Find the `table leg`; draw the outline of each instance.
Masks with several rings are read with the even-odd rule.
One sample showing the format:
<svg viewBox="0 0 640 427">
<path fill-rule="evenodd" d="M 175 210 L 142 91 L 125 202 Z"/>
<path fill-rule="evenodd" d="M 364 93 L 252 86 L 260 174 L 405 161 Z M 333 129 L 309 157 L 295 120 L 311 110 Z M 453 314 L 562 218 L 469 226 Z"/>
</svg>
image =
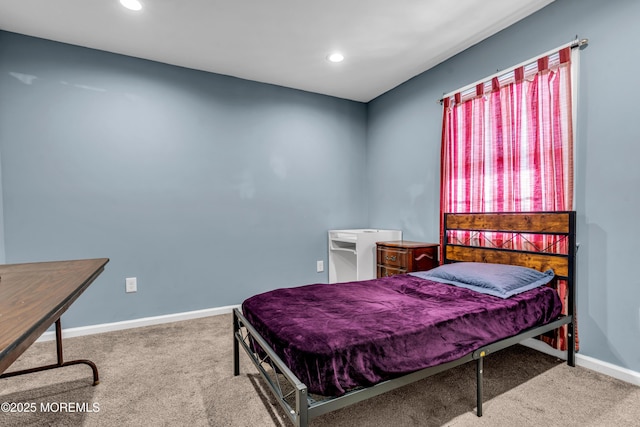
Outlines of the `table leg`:
<svg viewBox="0 0 640 427">
<path fill-rule="evenodd" d="M 61 323 L 59 318 L 55 323 L 56 339 L 57 363 L 33 368 L 10 372 L 0 375 L 0 378 L 6 378 L 31 373 L 78 364 L 86 364 L 92 369 L 93 375 L 93 386 L 99 384 L 99 377 L 97 367 L 92 361 L 82 359 L 64 362 L 63 358 L 62 337 Z"/>
</svg>

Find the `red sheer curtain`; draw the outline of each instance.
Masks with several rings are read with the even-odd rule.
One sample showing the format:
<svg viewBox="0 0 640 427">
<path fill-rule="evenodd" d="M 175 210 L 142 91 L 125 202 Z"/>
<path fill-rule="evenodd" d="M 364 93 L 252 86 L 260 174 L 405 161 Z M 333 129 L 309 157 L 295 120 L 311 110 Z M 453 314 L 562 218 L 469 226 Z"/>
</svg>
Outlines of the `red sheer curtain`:
<svg viewBox="0 0 640 427">
<path fill-rule="evenodd" d="M 441 169 L 441 219 L 445 212 L 503 212 L 550 211 L 571 210 L 573 206 L 573 148 L 571 74 L 571 48 L 567 47 L 554 54 L 539 59 L 532 64 L 518 68 L 504 75 L 478 85 L 473 89 L 443 99 L 442 159 Z M 476 235 L 461 234 L 448 237 L 486 246 L 507 246 L 518 249 L 527 249 L 528 245 L 560 252 L 566 251 L 566 242 L 554 242 L 554 236 L 510 236 L 503 233 L 487 233 Z M 549 340 L 557 349 L 566 349 L 566 333 Z M 566 300 L 566 285 L 559 283 L 560 297 Z"/>
</svg>

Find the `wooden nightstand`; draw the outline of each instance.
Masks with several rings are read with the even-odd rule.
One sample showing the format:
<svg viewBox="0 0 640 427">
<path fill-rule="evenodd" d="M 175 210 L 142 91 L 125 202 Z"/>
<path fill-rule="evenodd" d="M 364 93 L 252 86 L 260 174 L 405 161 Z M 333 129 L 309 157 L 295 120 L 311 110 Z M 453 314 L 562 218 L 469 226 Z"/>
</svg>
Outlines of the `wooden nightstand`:
<svg viewBox="0 0 640 427">
<path fill-rule="evenodd" d="M 397 241 L 387 241 L 377 242 L 377 276 L 378 278 L 411 272 L 428 270 L 437 267 L 439 264 L 438 252 L 439 244 L 399 240 Z"/>
</svg>

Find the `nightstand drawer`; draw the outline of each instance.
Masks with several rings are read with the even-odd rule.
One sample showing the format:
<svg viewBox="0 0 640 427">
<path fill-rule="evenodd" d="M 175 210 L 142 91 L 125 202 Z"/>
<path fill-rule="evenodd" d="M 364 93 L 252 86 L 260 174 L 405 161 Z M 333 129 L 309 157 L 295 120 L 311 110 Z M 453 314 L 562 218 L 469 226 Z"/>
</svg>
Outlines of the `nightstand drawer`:
<svg viewBox="0 0 640 427">
<path fill-rule="evenodd" d="M 381 265 L 379 264 L 377 267 L 377 277 L 379 278 L 391 276 L 398 274 L 403 274 L 407 273 L 407 269 L 405 268 L 397 268 Z"/>
<path fill-rule="evenodd" d="M 407 268 L 407 256 L 408 252 L 406 249 L 402 249 L 383 247 L 379 246 L 377 250 L 377 264 L 392 267 Z"/>
</svg>

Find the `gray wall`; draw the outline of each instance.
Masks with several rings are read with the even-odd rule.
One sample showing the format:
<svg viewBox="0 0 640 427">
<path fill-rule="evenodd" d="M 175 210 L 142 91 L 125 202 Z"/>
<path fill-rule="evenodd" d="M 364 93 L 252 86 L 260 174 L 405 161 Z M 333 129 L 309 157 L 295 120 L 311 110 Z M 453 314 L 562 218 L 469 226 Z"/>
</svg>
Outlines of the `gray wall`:
<svg viewBox="0 0 640 427">
<path fill-rule="evenodd" d="M 0 153 L 6 262 L 107 256 L 112 259 L 105 272 L 65 316 L 65 327 L 91 324 L 235 304 L 250 294 L 279 286 L 327 280 L 326 275 L 315 273 L 315 260 L 326 259 L 326 229 L 367 226 L 403 229 L 406 239 L 437 241 L 441 108 L 437 101 L 443 94 L 560 45 L 577 35 L 591 39 L 581 56 L 576 195 L 579 218 L 578 307 L 581 353 L 640 372 L 640 279 L 633 273 L 637 255 L 635 238 L 640 232 L 636 216 L 640 209 L 637 112 L 632 104 L 639 90 L 634 81 L 640 61 L 632 43 L 639 35 L 640 2 L 636 0 L 556 0 L 552 5 L 431 70 L 420 75 L 366 105 L 59 44 L 0 32 Z M 138 276 L 140 292 L 130 295 L 124 294 L 124 277 Z"/>
<path fill-rule="evenodd" d="M 366 105 L 328 97 L 81 48 L 0 31 L 0 144 L 5 242 L 7 263 L 101 257 L 111 258 L 103 275 L 83 294 L 62 319 L 66 328 L 236 304 L 254 293 L 309 282 L 327 282 L 327 272 L 316 273 L 316 260 L 327 260 L 327 229 L 367 226 L 365 179 Z M 125 295 L 125 276 L 138 278 L 138 293 Z"/>
<path fill-rule="evenodd" d="M 640 372 L 640 280 L 634 270 L 638 261 L 637 237 L 640 233 L 640 224 L 636 219 L 640 210 L 640 168 L 636 165 L 640 154 L 637 100 L 640 94 L 637 78 L 640 58 L 633 41 L 640 38 L 640 3 L 636 0 L 557 0 L 546 8 L 431 70 L 420 75 L 370 103 L 367 158 L 369 179 L 369 213 L 371 222 L 402 228 L 407 239 L 437 241 L 439 200 L 438 195 L 442 108 L 436 101 L 446 93 L 568 42 L 577 35 L 589 38 L 589 46 L 581 52 L 576 169 L 576 207 L 579 217 L 578 288 L 578 316 L 581 353 L 620 366 Z"/>
</svg>

